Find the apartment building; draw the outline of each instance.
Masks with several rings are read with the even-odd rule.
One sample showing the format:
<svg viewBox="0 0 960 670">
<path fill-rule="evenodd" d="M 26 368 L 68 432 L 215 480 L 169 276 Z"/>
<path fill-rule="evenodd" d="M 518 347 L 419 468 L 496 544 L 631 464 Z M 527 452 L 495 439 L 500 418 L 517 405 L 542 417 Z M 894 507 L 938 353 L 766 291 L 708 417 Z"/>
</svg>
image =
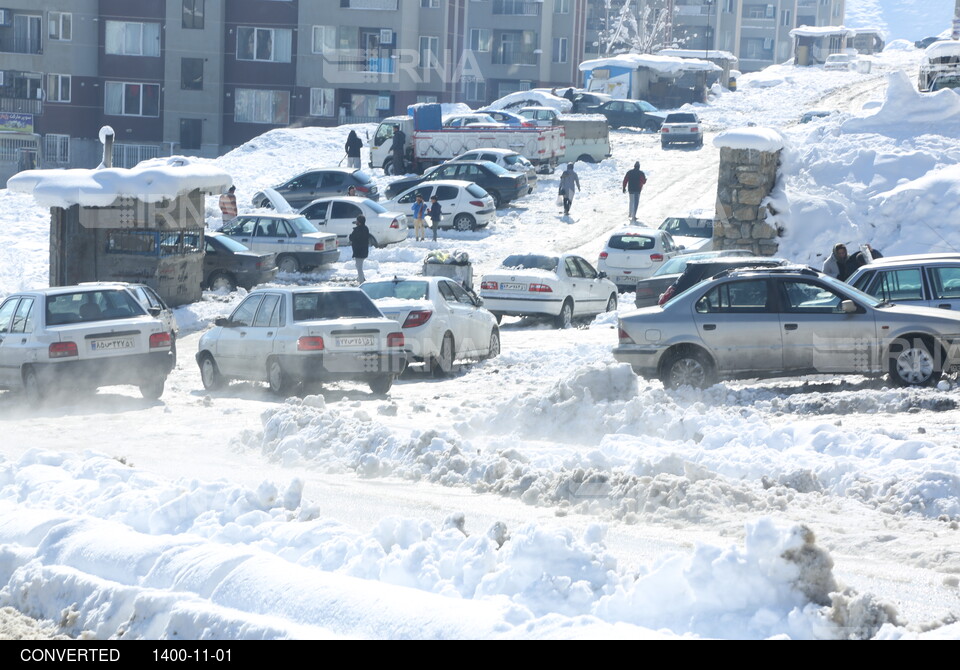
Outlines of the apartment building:
<svg viewBox="0 0 960 670">
<path fill-rule="evenodd" d="M 214 157 L 272 128 L 373 121 L 402 111 L 415 101 L 464 102 L 476 107 L 512 91 L 544 86 L 567 86 L 579 79 L 577 67 L 584 56 L 587 0 L 55 0 L 0 0 L 0 181 L 26 167 L 92 167 L 100 161 L 99 128 L 107 124 L 115 129 L 114 165 L 129 166 L 146 158 L 174 154 Z"/>
</svg>

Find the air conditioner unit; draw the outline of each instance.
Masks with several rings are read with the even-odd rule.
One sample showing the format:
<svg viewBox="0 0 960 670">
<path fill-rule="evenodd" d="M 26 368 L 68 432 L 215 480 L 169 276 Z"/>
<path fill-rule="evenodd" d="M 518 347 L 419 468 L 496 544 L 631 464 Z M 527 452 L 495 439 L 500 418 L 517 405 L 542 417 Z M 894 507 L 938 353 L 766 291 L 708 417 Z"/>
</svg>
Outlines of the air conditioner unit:
<svg viewBox="0 0 960 670">
<path fill-rule="evenodd" d="M 392 29 L 380 29 L 380 36 L 379 40 L 381 45 L 389 45 L 393 43 L 394 37 L 394 33 Z"/>
<path fill-rule="evenodd" d="M 12 21 L 12 13 L 10 9 L 0 9 L 0 26 L 9 26 Z"/>
</svg>

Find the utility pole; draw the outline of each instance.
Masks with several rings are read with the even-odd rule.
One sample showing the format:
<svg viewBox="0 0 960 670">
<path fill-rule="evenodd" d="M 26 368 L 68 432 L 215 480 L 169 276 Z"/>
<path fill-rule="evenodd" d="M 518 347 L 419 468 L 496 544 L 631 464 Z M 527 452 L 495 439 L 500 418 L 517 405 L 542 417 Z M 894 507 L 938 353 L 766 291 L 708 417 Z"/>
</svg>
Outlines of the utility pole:
<svg viewBox="0 0 960 670">
<path fill-rule="evenodd" d="M 960 40 L 960 0 L 956 0 L 955 9 L 954 20 L 953 18 L 952 38 L 954 40 Z"/>
</svg>

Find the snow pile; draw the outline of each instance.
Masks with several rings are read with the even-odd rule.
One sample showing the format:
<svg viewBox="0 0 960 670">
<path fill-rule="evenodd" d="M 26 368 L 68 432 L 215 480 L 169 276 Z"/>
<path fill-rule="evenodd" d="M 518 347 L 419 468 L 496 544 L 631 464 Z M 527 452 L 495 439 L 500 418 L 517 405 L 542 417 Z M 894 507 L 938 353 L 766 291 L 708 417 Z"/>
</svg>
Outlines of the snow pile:
<svg viewBox="0 0 960 670">
<path fill-rule="evenodd" d="M 31 170 L 20 172 L 8 180 L 7 188 L 13 191 L 32 194 L 39 206 L 67 208 L 77 204 L 87 207 L 108 207 L 120 197 L 131 197 L 152 203 L 175 198 L 196 189 L 209 193 L 218 194 L 227 190 L 232 184 L 231 176 L 211 162 L 201 159 L 176 156 L 145 161 L 132 168 L 65 169 Z"/>
<path fill-rule="evenodd" d="M 843 26 L 811 26 L 803 25 L 789 31 L 790 37 L 812 37 L 817 38 L 838 35 L 852 37 L 856 35 L 856 31 L 847 28 Z"/>
<path fill-rule="evenodd" d="M 773 128 L 749 127 L 732 129 L 719 133 L 714 139 L 714 146 L 738 150 L 754 150 L 766 152 L 773 152 L 781 150 L 784 146 L 783 137 Z"/>
<path fill-rule="evenodd" d="M 484 108 L 491 110 L 510 110 L 527 106 L 543 106 L 552 108 L 562 113 L 572 110 L 572 102 L 562 96 L 563 91 L 535 89 L 511 93 L 496 100 Z"/>
<path fill-rule="evenodd" d="M 886 44 L 883 51 L 896 52 L 913 51 L 917 49 L 914 43 L 908 40 L 902 39 L 896 39 Z"/>
<path fill-rule="evenodd" d="M 616 67 L 629 69 L 646 68 L 668 77 L 676 77 L 685 72 L 693 71 L 714 72 L 721 72 L 722 68 L 711 62 L 695 58 L 683 58 L 672 56 L 648 54 L 627 53 L 616 56 L 582 61 L 579 66 L 579 71 L 590 71 L 600 68 Z"/>
<path fill-rule="evenodd" d="M 888 74 L 888 87 L 884 103 L 875 114 L 862 118 L 853 118 L 845 121 L 840 127 L 845 133 L 861 133 L 902 134 L 904 126 L 910 126 L 914 133 L 952 134 L 955 138 L 960 130 L 960 97 L 951 90 L 943 90 L 932 93 L 919 93 L 903 71 Z"/>
</svg>

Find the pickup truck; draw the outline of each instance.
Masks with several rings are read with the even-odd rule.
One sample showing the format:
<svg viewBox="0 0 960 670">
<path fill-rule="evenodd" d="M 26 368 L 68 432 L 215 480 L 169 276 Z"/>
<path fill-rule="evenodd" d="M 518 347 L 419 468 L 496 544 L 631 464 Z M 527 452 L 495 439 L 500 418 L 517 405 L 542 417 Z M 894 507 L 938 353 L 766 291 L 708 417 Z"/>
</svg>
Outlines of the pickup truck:
<svg viewBox="0 0 960 670">
<path fill-rule="evenodd" d="M 564 129 L 557 127 L 538 127 L 474 128 L 469 126 L 460 128 L 442 128 L 435 130 L 415 130 L 413 116 L 397 116 L 384 119 L 377 128 L 370 147 L 370 168 L 381 167 L 387 175 L 393 173 L 392 139 L 395 125 L 399 125 L 406 137 L 405 158 L 409 170 L 420 174 L 428 167 L 443 163 L 467 151 L 479 148 L 500 148 L 513 150 L 525 157 L 543 173 L 551 173 L 565 156 Z"/>
</svg>

